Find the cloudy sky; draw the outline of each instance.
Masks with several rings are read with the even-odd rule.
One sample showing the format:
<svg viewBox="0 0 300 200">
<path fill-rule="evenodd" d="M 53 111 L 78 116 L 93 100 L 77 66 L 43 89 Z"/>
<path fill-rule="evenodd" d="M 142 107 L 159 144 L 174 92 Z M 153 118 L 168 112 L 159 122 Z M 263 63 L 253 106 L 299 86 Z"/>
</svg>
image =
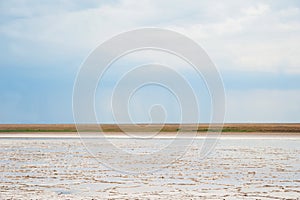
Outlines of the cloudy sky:
<svg viewBox="0 0 300 200">
<path fill-rule="evenodd" d="M 226 91 L 226 122 L 300 122 L 300 2 L 296 0 L 283 0 L 247 1 L 236 0 L 184 1 L 170 0 L 160 1 L 156 0 L 86 1 L 58 1 L 13 0 L 0 2 L 0 123 L 73 123 L 72 106 L 72 94 L 74 81 L 82 63 L 93 49 L 106 40 L 121 32 L 144 27 L 157 27 L 177 31 L 191 38 L 204 48 L 221 73 Z M 165 110 L 169 113 L 166 121 L 177 122 L 179 113 L 173 96 L 160 88 L 146 87 L 133 98 L 134 104 L 129 107 L 133 120 L 137 122 L 149 121 L 147 110 L 151 105 L 166 104 Z M 120 66 L 134 64 L 141 64 L 143 59 L 163 59 L 155 53 L 146 53 L 133 56 L 139 60 L 131 63 L 132 58 L 119 63 L 107 74 L 96 100 L 97 113 L 101 116 L 101 122 L 113 122 L 108 96 L 111 92 L 117 75 L 121 73 Z M 196 96 L 204 100 L 199 103 L 204 121 L 209 118 L 209 104 L 199 86 L 200 82 L 193 74 L 182 71 L 179 66 L 179 72 L 185 75 L 194 89 L 199 91 Z M 171 57 L 168 61 L 175 69 L 181 61 L 173 62 Z M 162 57 L 165 61 L 168 56 Z"/>
</svg>

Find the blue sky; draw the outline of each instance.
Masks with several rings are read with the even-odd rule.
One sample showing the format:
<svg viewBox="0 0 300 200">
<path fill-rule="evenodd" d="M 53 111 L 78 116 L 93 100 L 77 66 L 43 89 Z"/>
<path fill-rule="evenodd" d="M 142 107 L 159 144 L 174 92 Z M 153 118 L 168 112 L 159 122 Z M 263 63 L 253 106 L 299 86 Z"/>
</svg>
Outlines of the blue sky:
<svg viewBox="0 0 300 200">
<path fill-rule="evenodd" d="M 204 1 L 153 1 L 148 0 L 134 1 L 130 0 L 114 1 L 36 1 L 32 0 L 16 1 L 0 1 L 0 123 L 68 123 L 73 122 L 72 109 L 72 96 L 73 84 L 81 64 L 91 51 L 108 38 L 121 32 L 142 27 L 159 27 L 177 31 L 186 35 L 197 42 L 203 47 L 219 69 L 224 81 L 227 99 L 226 104 L 226 122 L 299 122 L 300 116 L 300 2 L 291 0 L 246 1 L 230 0 L 225 2 L 220 0 Z M 166 109 L 170 113 L 166 120 L 175 123 L 178 119 L 178 110 L 171 106 L 174 99 L 169 94 L 162 94 L 161 89 L 149 87 L 139 93 L 135 100 L 135 105 L 132 109 L 133 119 L 138 122 L 149 121 L 148 113 L 144 113 L 144 109 L 161 97 L 161 104 L 167 104 Z M 125 65 L 125 61 L 116 65 L 104 81 L 105 83 L 97 99 L 102 122 L 113 122 L 109 105 L 103 99 L 112 89 L 116 74 L 120 73 L 118 66 Z M 203 109 L 202 121 L 207 121 L 209 117 L 209 104 L 205 93 L 199 92 L 198 97 L 204 99 L 199 105 Z M 202 91 L 199 87 L 200 82 L 190 71 L 185 74 L 195 90 Z M 146 100 L 137 100 L 148 93 L 154 94 Z M 127 60 L 126 65 L 132 64 Z"/>
</svg>

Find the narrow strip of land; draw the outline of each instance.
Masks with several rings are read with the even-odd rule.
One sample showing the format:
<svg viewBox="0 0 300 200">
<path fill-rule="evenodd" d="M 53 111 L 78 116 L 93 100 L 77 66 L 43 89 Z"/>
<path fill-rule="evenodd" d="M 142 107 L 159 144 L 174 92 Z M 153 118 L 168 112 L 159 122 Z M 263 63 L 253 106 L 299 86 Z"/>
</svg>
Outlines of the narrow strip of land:
<svg viewBox="0 0 300 200">
<path fill-rule="evenodd" d="M 114 124 L 81 124 L 76 128 L 76 124 L 0 124 L 0 133 L 24 133 L 28 132 L 33 133 L 45 133 L 49 132 L 54 133 L 67 133 L 77 132 L 77 128 L 85 132 L 98 132 L 100 131 L 108 133 L 119 132 L 158 132 L 156 131 L 165 132 L 193 132 L 195 131 L 200 132 L 204 132 L 218 130 L 222 127 L 222 132 L 225 133 L 281 133 L 300 134 L 300 123 L 265 123 L 261 124 L 255 123 L 241 123 L 239 124 L 224 124 L 223 127 L 219 125 L 199 124 L 201 125 L 189 124 L 182 124 L 184 125 L 176 124 L 149 124 L 151 125 L 143 124 L 139 124 L 135 125 L 131 124 L 124 124 L 120 125 Z"/>
</svg>

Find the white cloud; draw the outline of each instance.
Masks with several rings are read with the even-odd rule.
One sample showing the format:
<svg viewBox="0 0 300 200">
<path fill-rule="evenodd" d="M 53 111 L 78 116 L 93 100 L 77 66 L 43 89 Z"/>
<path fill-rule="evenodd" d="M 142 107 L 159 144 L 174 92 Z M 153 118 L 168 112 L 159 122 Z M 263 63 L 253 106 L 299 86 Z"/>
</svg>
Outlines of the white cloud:
<svg viewBox="0 0 300 200">
<path fill-rule="evenodd" d="M 185 3 L 165 1 L 151 1 L 145 0 L 139 1 L 123 0 L 118 2 L 97 4 L 93 3 L 85 9 L 79 9 L 80 5 L 73 4 L 67 1 L 55 12 L 56 8 L 53 3 L 46 6 L 39 4 L 30 9 L 30 5 L 12 6 L 6 11 L 11 15 L 16 14 L 30 17 L 14 20 L 1 26 L 0 32 L 12 38 L 38 43 L 40 47 L 49 51 L 58 51 L 70 56 L 86 54 L 101 42 L 120 32 L 139 27 L 152 26 L 166 27 L 182 32 L 203 45 L 213 59 L 221 69 L 268 71 L 274 72 L 279 71 L 294 73 L 300 72 L 300 47 L 300 9 L 296 7 L 284 7 L 280 9 L 275 8 L 278 2 L 265 1 L 241 2 L 221 2 L 217 1 L 205 2 L 189 1 Z M 17 47 L 23 44 L 12 42 L 11 47 L 19 50 L 15 53 L 21 54 L 30 51 L 30 47 Z M 30 15 L 30 11 L 36 14 Z"/>
<path fill-rule="evenodd" d="M 193 24 L 182 27 L 178 26 L 173 26 L 172 28 L 186 34 L 195 39 L 206 48 L 209 54 L 221 69 L 243 70 L 275 72 L 282 71 L 288 73 L 299 73 L 300 71 L 300 43 L 300 20 L 294 20 L 300 18 L 300 9 L 293 9 L 293 18 L 290 20 L 291 14 L 281 10 L 271 10 L 270 6 L 260 4 L 257 6 L 252 6 L 244 10 L 240 16 L 232 18 L 230 17 L 216 23 L 202 24 Z"/>
<path fill-rule="evenodd" d="M 260 4 L 256 6 L 252 6 L 243 10 L 248 16 L 257 16 L 262 15 L 269 11 L 270 10 L 270 6 L 265 4 Z"/>
</svg>

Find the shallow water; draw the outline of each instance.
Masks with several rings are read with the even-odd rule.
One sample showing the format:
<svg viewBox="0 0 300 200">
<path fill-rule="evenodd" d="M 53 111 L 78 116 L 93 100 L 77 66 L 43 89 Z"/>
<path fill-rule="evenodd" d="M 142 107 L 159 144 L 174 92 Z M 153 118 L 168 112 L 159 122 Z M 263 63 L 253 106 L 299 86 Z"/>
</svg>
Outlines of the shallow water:
<svg viewBox="0 0 300 200">
<path fill-rule="evenodd" d="M 0 186 L 1 190 L 0 199 L 120 199 L 175 199 L 300 199 L 300 137 L 262 137 L 258 136 L 254 138 L 248 137 L 221 137 L 212 151 L 206 158 L 199 157 L 204 139 L 197 139 L 193 144 L 180 142 L 171 149 L 182 150 L 188 147 L 187 151 L 174 151 L 169 154 L 156 154 L 152 156 L 153 152 L 163 152 L 165 147 L 172 143 L 172 139 L 158 139 L 154 141 L 146 140 L 142 142 L 130 139 L 110 139 L 111 144 L 106 141 L 96 140 L 90 143 L 85 143 L 92 151 L 93 155 L 89 152 L 79 139 L 64 139 L 60 138 L 0 139 Z M 117 150 L 121 149 L 129 154 L 119 155 Z M 157 171 L 144 171 L 140 169 L 152 169 Z M 133 171 L 126 173 L 130 166 Z M 151 155 L 144 160 L 143 155 Z M 120 171 L 115 171 L 110 167 L 116 168 Z M 180 144 L 189 144 L 181 147 Z M 105 166 L 97 161 L 104 162 Z M 182 152 L 186 154 L 178 156 Z M 139 155 L 141 159 L 137 159 Z"/>
</svg>

